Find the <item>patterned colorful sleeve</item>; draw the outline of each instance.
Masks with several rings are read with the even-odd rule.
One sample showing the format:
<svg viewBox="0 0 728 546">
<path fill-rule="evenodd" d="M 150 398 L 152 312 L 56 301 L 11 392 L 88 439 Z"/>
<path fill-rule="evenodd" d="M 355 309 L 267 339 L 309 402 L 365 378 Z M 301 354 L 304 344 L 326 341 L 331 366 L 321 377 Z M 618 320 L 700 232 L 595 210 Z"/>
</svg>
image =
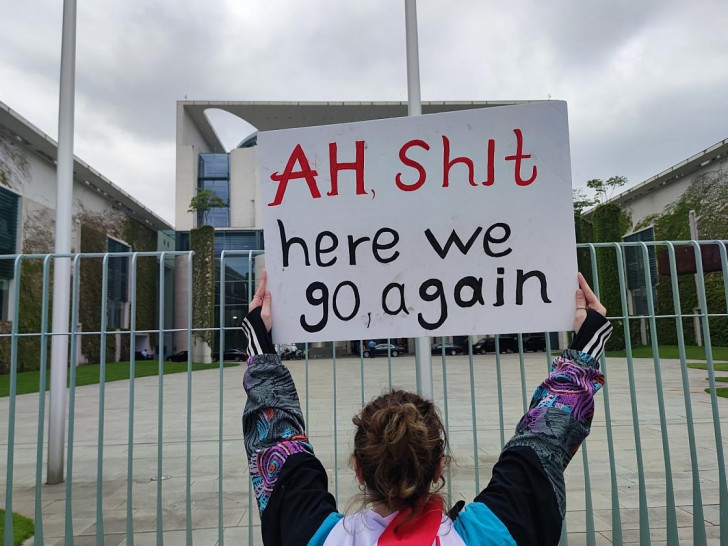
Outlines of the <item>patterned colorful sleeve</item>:
<svg viewBox="0 0 728 546">
<path fill-rule="evenodd" d="M 304 453 L 314 454 L 305 432 L 305 426 L 298 397 L 293 380 L 287 368 L 283 366 L 278 355 L 270 354 L 263 354 L 250 357 L 247 371 L 244 376 L 243 384 L 248 397 L 243 415 L 244 439 L 252 482 L 260 513 L 265 510 L 276 483 L 279 474 L 288 457 L 297 453 Z"/>
<path fill-rule="evenodd" d="M 604 383 L 604 378 L 599 368 L 599 358 L 612 331 L 612 326 L 601 314 L 588 310 L 587 318 L 569 348 L 553 361 L 550 375 L 535 391 L 528 411 L 522 418 L 517 426 L 515 434 L 502 451 L 517 447 L 529 447 L 536 453 L 553 488 L 561 515 L 565 515 L 565 500 L 564 471 L 583 441 L 589 433 L 594 411 L 594 396 Z"/>
</svg>

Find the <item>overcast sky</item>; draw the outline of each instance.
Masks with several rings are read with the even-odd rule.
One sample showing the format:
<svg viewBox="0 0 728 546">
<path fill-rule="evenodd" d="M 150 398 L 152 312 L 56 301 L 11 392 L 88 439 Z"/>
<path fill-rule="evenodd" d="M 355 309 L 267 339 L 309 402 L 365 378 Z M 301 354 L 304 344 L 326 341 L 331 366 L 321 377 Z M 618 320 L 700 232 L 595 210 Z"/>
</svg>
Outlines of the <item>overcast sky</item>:
<svg viewBox="0 0 728 546">
<path fill-rule="evenodd" d="M 175 130 L 176 100 L 407 100 L 403 0 L 225 1 L 221 0 L 127 1 L 78 0 L 75 153 L 170 223 L 174 222 Z M 728 137 L 728 0 L 613 0 L 609 2 L 541 1 L 500 2 L 419 0 L 418 11 L 422 100 L 483 100 L 558 99 L 568 101 L 574 187 L 583 186 L 587 179 L 625 175 L 633 185 Z M 4 0 L 0 20 L 0 100 L 56 139 L 62 15 L 62 0 Z M 227 127 L 225 134 L 231 143 L 245 136 Z"/>
</svg>

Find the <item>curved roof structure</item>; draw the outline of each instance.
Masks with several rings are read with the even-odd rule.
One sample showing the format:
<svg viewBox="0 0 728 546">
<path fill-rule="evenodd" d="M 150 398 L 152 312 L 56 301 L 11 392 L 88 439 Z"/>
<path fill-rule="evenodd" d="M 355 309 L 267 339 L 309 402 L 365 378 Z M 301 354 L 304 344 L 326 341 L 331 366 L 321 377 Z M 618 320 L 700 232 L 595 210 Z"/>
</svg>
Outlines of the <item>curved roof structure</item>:
<svg viewBox="0 0 728 546">
<path fill-rule="evenodd" d="M 272 102 L 247 101 L 178 101 L 178 114 L 191 121 L 210 152 L 222 153 L 226 150 L 204 112 L 208 109 L 220 109 L 239 117 L 252 125 L 259 131 L 315 126 L 407 116 L 407 102 Z M 423 114 L 527 103 L 537 101 L 431 101 L 422 103 Z M 178 117 L 178 144 L 187 143 L 187 137 Z"/>
</svg>

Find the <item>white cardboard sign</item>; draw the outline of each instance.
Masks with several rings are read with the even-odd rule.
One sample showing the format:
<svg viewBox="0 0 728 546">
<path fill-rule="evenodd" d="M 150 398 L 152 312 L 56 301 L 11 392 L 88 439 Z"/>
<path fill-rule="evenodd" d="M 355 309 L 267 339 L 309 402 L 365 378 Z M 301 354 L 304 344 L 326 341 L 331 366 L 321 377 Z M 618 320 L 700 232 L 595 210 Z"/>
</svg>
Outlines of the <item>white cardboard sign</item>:
<svg viewBox="0 0 728 546">
<path fill-rule="evenodd" d="M 547 102 L 259 133 L 258 144 L 267 270 L 273 305 L 273 342 L 361 339 L 566 330 L 572 328 L 577 268 L 573 216 L 567 113 L 565 102 Z"/>
</svg>

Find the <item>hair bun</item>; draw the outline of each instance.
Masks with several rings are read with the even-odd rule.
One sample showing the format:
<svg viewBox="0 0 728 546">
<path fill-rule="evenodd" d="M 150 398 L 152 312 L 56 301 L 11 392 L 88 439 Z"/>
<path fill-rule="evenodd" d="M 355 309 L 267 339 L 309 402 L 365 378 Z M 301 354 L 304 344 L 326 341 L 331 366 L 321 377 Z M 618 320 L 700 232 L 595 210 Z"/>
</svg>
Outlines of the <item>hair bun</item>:
<svg viewBox="0 0 728 546">
<path fill-rule="evenodd" d="M 405 505 L 414 507 L 425 501 L 431 493 L 432 483 L 445 455 L 446 438 L 443 425 L 432 402 L 405 391 L 394 390 L 381 396 L 366 405 L 352 421 L 356 427 L 354 456 L 367 486 L 368 502 L 382 502 L 395 511 Z"/>
<path fill-rule="evenodd" d="M 400 445 L 404 440 L 408 443 L 415 442 L 427 436 L 427 428 L 415 405 L 409 402 L 399 405 L 394 405 L 383 408 L 374 414 L 373 421 L 380 423 L 380 435 L 382 443 L 392 451 L 398 454 L 401 453 Z"/>
</svg>

